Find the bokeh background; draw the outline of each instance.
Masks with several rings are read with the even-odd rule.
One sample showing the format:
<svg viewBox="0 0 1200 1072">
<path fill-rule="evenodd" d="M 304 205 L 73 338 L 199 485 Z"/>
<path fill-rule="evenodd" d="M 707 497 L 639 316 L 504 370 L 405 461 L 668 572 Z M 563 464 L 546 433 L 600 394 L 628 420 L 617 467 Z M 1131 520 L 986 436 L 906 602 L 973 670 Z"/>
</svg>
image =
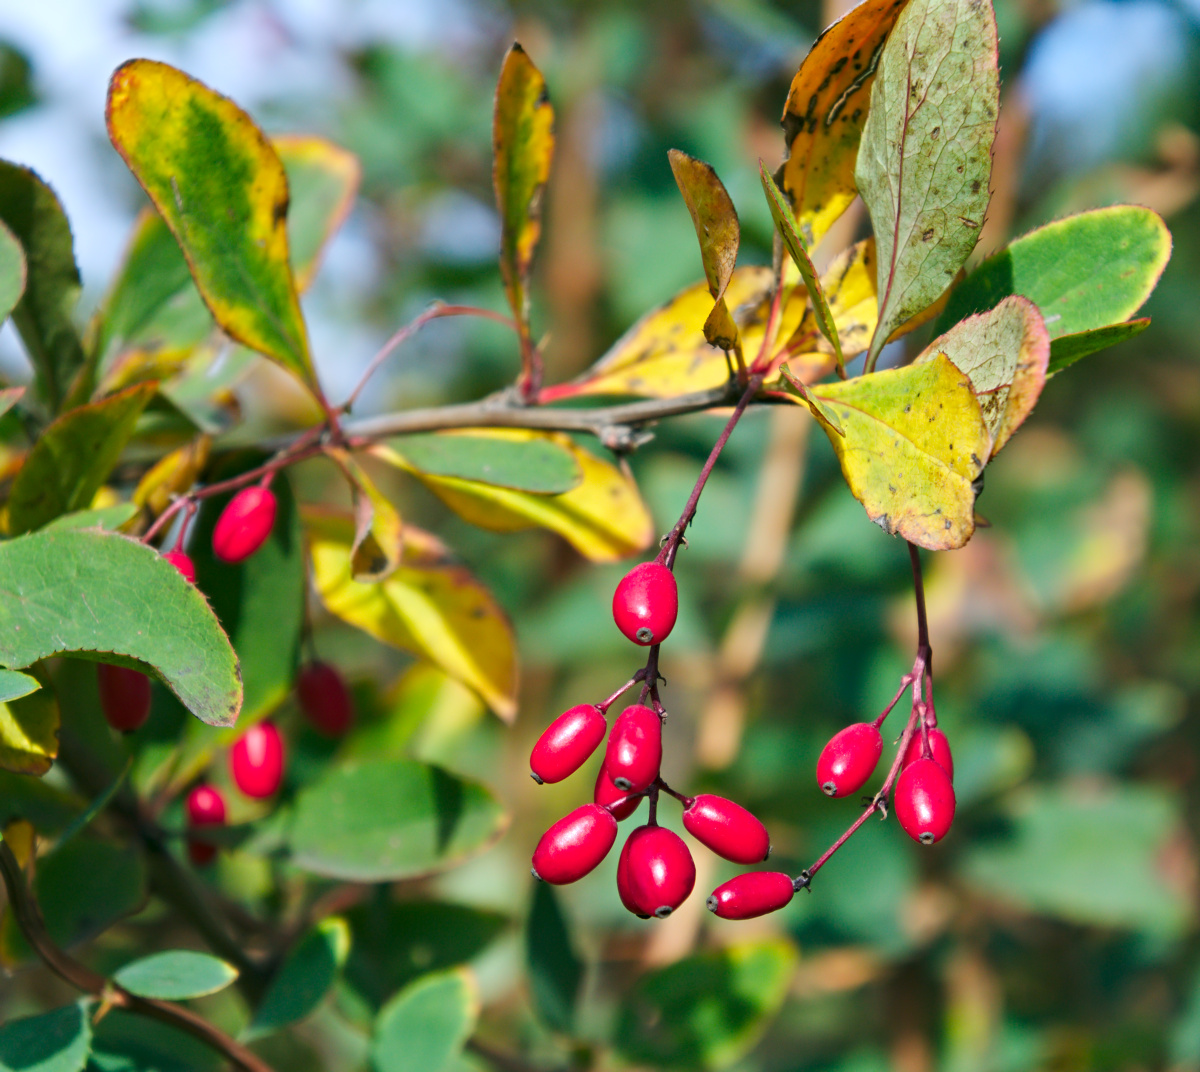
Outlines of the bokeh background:
<svg viewBox="0 0 1200 1072">
<path fill-rule="evenodd" d="M 1148 307 L 1152 329 L 1053 378 L 1032 418 L 989 471 L 979 509 L 992 522 L 964 550 L 927 559 L 938 712 L 955 750 L 960 814 L 951 837 L 932 851 L 912 844 L 893 822 L 869 824 L 784 913 L 746 924 L 721 923 L 702 909 L 705 894 L 734 871 L 700 848 L 697 894 L 667 922 L 642 923 L 622 911 L 613 886 L 614 859 L 561 897 L 572 947 L 588 968 L 572 1031 L 530 986 L 522 926 L 534 900 L 527 855 L 541 830 L 589 794 L 589 774 L 540 790 L 526 777 L 528 745 L 559 710 L 606 695 L 638 665 L 606 609 L 620 567 L 592 568 L 549 533 L 495 536 L 467 526 L 410 483 L 391 487 L 407 518 L 438 531 L 495 591 L 521 638 L 521 713 L 510 731 L 449 683 L 407 674 L 407 660 L 322 617 L 317 642 L 354 680 L 368 734 L 357 747 L 403 751 L 484 780 L 510 805 L 515 823 L 495 849 L 437 880 L 374 891 L 355 909 L 356 951 L 337 998 L 274 1053 L 280 1068 L 354 1068 L 363 1056 L 354 1018 L 422 969 L 469 958 L 482 984 L 484 1053 L 462 1058 L 472 1068 L 731 1067 L 748 1072 L 1200 1068 L 1200 933 L 1197 929 L 1200 709 L 1200 5 L 1196 0 L 997 0 L 1004 96 L 989 217 L 979 252 L 1067 211 L 1128 200 L 1160 210 L 1174 234 L 1174 257 Z M 755 173 L 759 156 L 774 167 L 784 148 L 777 122 L 793 71 L 840 3 L 732 0 L 504 3 L 469 0 L 48 0 L 0 5 L 0 157 L 34 166 L 59 192 L 74 228 L 88 311 L 116 266 L 142 195 L 104 136 L 103 101 L 110 70 L 132 55 L 168 60 L 238 100 L 269 130 L 323 133 L 360 156 L 363 193 L 306 301 L 319 369 L 332 397 L 344 395 L 382 340 L 435 297 L 503 308 L 490 177 L 491 93 L 504 49 L 518 37 L 545 74 L 560 118 L 533 315 L 554 381 L 584 369 L 641 313 L 701 275 L 693 232 L 666 161 L 674 145 L 715 164 L 742 215 L 744 264 L 769 260 L 770 223 Z M 843 484 L 830 450 L 799 409 L 747 417 L 714 474 L 680 565 L 682 619 L 665 651 L 668 781 L 688 790 L 713 789 L 751 806 L 772 829 L 776 866 L 798 872 L 853 819 L 856 806 L 820 796 L 812 772 L 821 745 L 838 727 L 876 714 L 912 661 L 914 632 L 906 548 L 870 524 Z M 361 409 L 375 411 L 475 398 L 511 380 L 517 363 L 510 337 L 491 325 L 435 322 L 373 381 Z M 676 976 L 651 974 L 699 952 L 773 936 L 786 984 L 744 1030 L 704 1021 L 705 960 Z M 667 423 L 631 462 L 661 529 L 675 519 L 721 422 L 701 416 Z M 238 388 L 251 430 L 302 420 L 304 403 L 264 366 Z M 270 909 L 277 886 L 252 862 L 230 853 L 215 880 L 229 898 Z M 671 1032 L 641 1021 L 635 986 L 683 995 L 673 1013 L 709 1042 L 673 1045 Z M 0 1016 L 43 1009 L 55 985 L 34 970 L 0 982 Z M 162 924 L 152 905 L 102 938 L 113 949 Z M 0 332 L 0 369 L 9 381 L 27 375 L 14 335 Z M 827 259 L 866 225 L 854 210 L 819 252 Z M 300 474 L 300 495 L 324 495 L 328 475 L 316 466 Z M 208 1014 L 236 1022 L 232 996 L 209 999 Z M 204 1054 L 175 1054 L 179 1068 L 204 1067 Z M 642 1036 L 669 1040 L 650 1052 L 628 1042 Z"/>
</svg>

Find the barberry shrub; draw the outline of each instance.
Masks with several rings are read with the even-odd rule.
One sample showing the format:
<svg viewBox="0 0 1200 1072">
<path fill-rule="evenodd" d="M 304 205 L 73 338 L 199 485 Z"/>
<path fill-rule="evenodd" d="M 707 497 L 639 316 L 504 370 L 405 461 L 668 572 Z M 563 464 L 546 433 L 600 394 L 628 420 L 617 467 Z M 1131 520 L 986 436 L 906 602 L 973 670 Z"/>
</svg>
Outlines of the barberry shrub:
<svg viewBox="0 0 1200 1072">
<path fill-rule="evenodd" d="M 110 140 L 148 196 L 120 268 L 84 331 L 72 317 L 80 285 L 64 210 L 43 178 L 17 163 L 0 163 L 0 314 L 11 316 L 35 370 L 32 383 L 3 390 L 6 476 L 0 564 L 0 763 L 8 772 L 0 862 L 9 901 L 3 955 L 36 957 L 79 993 L 79 1003 L 0 1028 L 0 1063 L 14 1067 L 126 1067 L 138 1035 L 102 1023 L 151 1018 L 245 1070 L 269 1069 L 270 1037 L 313 1015 L 328 995 L 375 1068 L 449 1068 L 465 1044 L 501 1068 L 520 1063 L 473 1038 L 480 1005 L 472 975 L 459 967 L 499 929 L 489 912 L 436 902 L 392 904 L 382 884 L 430 878 L 483 851 L 506 831 L 510 815 L 498 791 L 407 750 L 414 707 L 470 698 L 510 724 L 519 708 L 514 630 L 495 596 L 441 538 L 406 521 L 387 490 L 397 477 L 420 484 L 466 524 L 503 533 L 540 525 L 593 563 L 644 556 L 614 588 L 612 628 L 629 641 L 629 677 L 605 698 L 581 696 L 567 712 L 526 711 L 545 728 L 529 756 L 533 778 L 574 808 L 525 846 L 537 884 L 527 937 L 535 1003 L 550 1027 L 571 1033 L 583 974 L 551 885 L 608 880 L 611 898 L 650 927 L 684 910 L 697 883 L 718 927 L 788 908 L 868 818 L 895 812 L 902 830 L 926 846 L 957 835 L 951 747 L 934 711 L 932 650 L 919 549 L 952 552 L 971 540 L 985 468 L 1030 414 L 1049 377 L 1148 326 L 1135 316 L 1167 262 L 1170 237 L 1153 211 L 1121 205 L 1060 220 L 969 266 L 987 214 L 1000 91 L 994 11 L 981 0 L 865 0 L 822 35 L 797 72 L 784 108 L 782 161 L 758 162 L 758 179 L 774 229 L 772 264 L 737 264 L 741 231 L 732 198 L 710 164 L 674 150 L 667 161 L 698 235 L 703 281 L 643 318 L 580 377 L 547 384 L 531 309 L 531 272 L 555 146 L 552 93 L 519 44 L 504 58 L 491 117 L 505 311 L 438 302 L 395 333 L 344 400 L 327 396 L 299 301 L 354 200 L 360 169 L 352 154 L 319 137 L 268 137 L 237 104 L 171 65 L 134 58 L 112 74 L 106 111 Z M 668 784 L 679 743 L 659 662 L 681 616 L 676 572 L 710 474 L 747 410 L 803 406 L 828 438 L 848 487 L 871 521 L 907 544 L 915 590 L 917 650 L 887 709 L 839 732 L 802 777 L 816 795 L 866 797 L 845 833 L 802 869 L 792 831 L 785 860 L 772 861 L 769 829 L 740 802 Z M 372 374 L 422 325 L 444 316 L 487 318 L 512 332 L 513 385 L 477 402 L 356 419 L 351 409 Z M 712 410 L 725 420 L 676 522 L 659 534 L 626 461 L 655 420 Z M 727 974 L 747 973 L 732 1025 L 697 1063 L 735 1061 L 783 997 L 790 954 L 774 945 L 707 955 L 703 1000 L 724 1001 Z M 314 640 L 310 615 L 322 614 L 412 657 L 413 665 L 384 704 Z M 293 378 L 312 420 L 281 435 L 242 430 L 231 388 L 261 358 Z M 81 945 L 139 908 L 147 895 L 208 949 L 146 954 L 169 928 L 132 930 L 148 944 Z M 817 271 L 810 253 L 858 196 L 872 229 Z M 633 1062 L 663 1062 L 659 1030 L 626 1013 L 611 1042 Z M 240 1005 L 206 1018 L 178 1003 L 237 983 Z M 909 689 L 913 701 L 891 749 L 883 722 Z M 99 887 L 123 890 L 87 914 L 73 909 Z M 322 468 L 338 485 L 324 495 L 297 477 Z M 682 835 L 658 820 L 669 798 L 679 804 Z M 615 843 L 645 798 L 645 821 Z"/>
</svg>

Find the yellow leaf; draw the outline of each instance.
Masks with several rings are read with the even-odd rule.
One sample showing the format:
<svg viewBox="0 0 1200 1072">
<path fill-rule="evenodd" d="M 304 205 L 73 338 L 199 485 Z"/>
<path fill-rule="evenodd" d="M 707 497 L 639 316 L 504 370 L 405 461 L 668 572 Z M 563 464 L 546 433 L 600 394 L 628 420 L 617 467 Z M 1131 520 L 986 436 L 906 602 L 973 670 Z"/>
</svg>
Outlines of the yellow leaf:
<svg viewBox="0 0 1200 1072">
<path fill-rule="evenodd" d="M 834 411 L 845 434 L 829 436 L 851 491 L 863 504 L 869 517 L 887 531 L 934 551 L 963 546 L 974 531 L 975 481 L 984 468 L 991 440 L 969 378 L 940 352 L 931 361 L 810 388 L 810 393 Z"/>
<path fill-rule="evenodd" d="M 196 439 L 166 455 L 143 475 L 133 493 L 132 500 L 140 507 L 146 507 L 154 517 L 161 514 L 170 504 L 174 496 L 188 492 L 207 463 L 212 441 L 208 435 L 200 435 Z"/>
<path fill-rule="evenodd" d="M 561 494 L 537 494 L 460 478 L 436 476 L 416 470 L 403 457 L 383 444 L 371 449 L 376 456 L 416 476 L 461 517 L 478 526 L 497 531 L 516 531 L 539 525 L 559 534 L 592 561 L 613 561 L 647 548 L 654 538 L 653 522 L 640 496 L 635 482 L 618 468 L 594 456 L 561 433 L 536 433 L 515 429 L 471 429 L 471 435 L 510 439 L 540 434 L 570 452 L 583 475 L 578 485 Z"/>
<path fill-rule="evenodd" d="M 7 703 L 0 703 L 0 768 L 17 773 L 40 776 L 47 772 L 58 750 L 59 706 L 52 690 L 46 686 L 38 691 Z"/>
<path fill-rule="evenodd" d="M 442 561 L 438 541 L 410 527 L 405 529 L 405 562 L 381 582 L 361 583 L 353 579 L 351 560 L 356 524 L 351 516 L 310 510 L 302 514 L 308 534 L 316 588 L 330 612 L 383 642 L 418 655 L 476 691 L 497 715 L 510 722 L 516 713 L 517 666 L 514 637 L 509 622 L 488 591 L 465 568 Z"/>
<path fill-rule="evenodd" d="M 352 573 L 354 580 L 365 583 L 383 580 L 395 570 L 400 563 L 404 542 L 403 524 L 399 513 L 391 502 L 385 497 L 352 455 L 343 450 L 331 448 L 327 451 L 337 462 L 350 481 L 355 521 L 355 530 L 351 554 Z"/>
</svg>

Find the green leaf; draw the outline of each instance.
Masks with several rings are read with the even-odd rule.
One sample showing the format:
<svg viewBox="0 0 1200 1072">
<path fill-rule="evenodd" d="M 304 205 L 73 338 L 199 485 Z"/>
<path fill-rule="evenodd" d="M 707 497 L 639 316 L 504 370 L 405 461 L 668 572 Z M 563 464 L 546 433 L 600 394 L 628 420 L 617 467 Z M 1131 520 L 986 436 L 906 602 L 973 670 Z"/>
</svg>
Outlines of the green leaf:
<svg viewBox="0 0 1200 1072">
<path fill-rule="evenodd" d="M 689 957 L 641 978 L 623 1004 L 614 1038 L 618 1049 L 629 1061 L 658 1068 L 719 1069 L 736 1061 L 751 1050 L 784 1000 L 797 956 L 792 946 L 781 940 L 743 942 L 718 950 Z"/>
<path fill-rule="evenodd" d="M 939 334 L 968 315 L 988 309 L 1010 294 L 1023 295 L 1039 306 L 1052 342 L 1051 365 L 1063 368 L 1053 341 L 1122 322 L 1137 312 L 1153 290 L 1171 255 L 1171 236 L 1160 216 L 1141 206 L 1118 205 L 1085 212 L 1053 222 L 1011 242 L 1009 246 L 985 261 L 954 290 L 936 328 Z"/>
<path fill-rule="evenodd" d="M 508 818 L 498 801 L 482 785 L 457 778 L 436 767 L 402 759 L 365 761 L 330 769 L 298 793 L 288 843 L 295 865 L 314 874 L 360 882 L 382 882 L 434 873 L 455 865 L 486 847 L 507 828 Z"/>
<path fill-rule="evenodd" d="M 31 170 L 0 160 L 0 219 L 24 248 L 27 272 L 24 293 L 11 315 L 30 356 L 39 393 L 53 413 L 57 411 L 66 397 L 72 378 L 83 362 L 83 350 L 72 316 L 81 288 L 69 223 L 56 194 Z"/>
<path fill-rule="evenodd" d="M 80 1072 L 87 1062 L 91 1047 L 92 1033 L 86 1000 L 39 1015 L 8 1021 L 0 1027 L 0 1072 Z"/>
<path fill-rule="evenodd" d="M 56 696 L 51 689 L 43 689 L 0 704 L 0 767 L 19 774 L 39 776 L 46 773 L 58 751 L 58 735 L 60 724 L 60 712 Z"/>
<path fill-rule="evenodd" d="M 233 102 L 169 65 L 148 60 L 131 60 L 117 69 L 110 82 L 107 113 L 109 136 L 179 242 L 199 290 L 217 323 L 233 338 L 275 360 L 315 389 L 315 380 L 307 334 L 290 265 L 287 228 L 288 192 L 286 173 L 277 153 L 249 116 Z"/>
<path fill-rule="evenodd" d="M 1053 375 L 1084 357 L 1136 336 L 1150 326 L 1150 318 L 1142 318 L 1057 338 L 1051 342 L 1047 377 Z"/>
<path fill-rule="evenodd" d="M 51 655 L 72 652 L 154 673 L 197 718 L 211 725 L 229 725 L 236 719 L 243 698 L 234 652 L 202 593 L 150 547 L 122 536 L 91 530 L 35 533 L 0 545 L 0 654 L 0 663 L 14 669 L 27 667 Z"/>
<path fill-rule="evenodd" d="M 535 494 L 549 495 L 568 492 L 582 483 L 582 471 L 571 452 L 550 434 L 521 429 L 504 429 L 475 434 L 468 432 L 446 432 L 405 436 L 387 440 L 387 446 L 412 469 L 428 475 L 463 479 Z"/>
<path fill-rule="evenodd" d="M 74 530 L 78 529 L 99 528 L 110 531 L 116 531 L 138 514 L 139 508 L 135 503 L 126 502 L 111 506 L 77 511 L 59 516 L 42 527 L 45 532 Z"/>
<path fill-rule="evenodd" d="M 68 826 L 86 802 L 39 779 L 0 770 L 0 830 L 14 819 L 23 818 L 30 822 L 41 835 L 51 835 Z"/>
<path fill-rule="evenodd" d="M 993 5 L 979 0 L 910 0 L 887 40 L 872 91 L 855 172 L 858 189 L 869 210 L 877 245 L 879 320 L 868 352 L 867 369 L 872 369 L 877 356 L 894 329 L 929 306 L 948 286 L 975 246 L 987 209 L 999 90 L 997 38 Z"/>
<path fill-rule="evenodd" d="M 130 755 L 121 770 L 107 787 L 89 803 L 87 807 L 76 815 L 58 837 L 50 853 L 59 852 L 85 829 L 108 804 L 117 793 L 133 766 L 134 756 Z"/>
<path fill-rule="evenodd" d="M 0 703 L 7 703 L 25 696 L 41 688 L 41 683 L 34 677 L 17 671 L 0 669 Z"/>
<path fill-rule="evenodd" d="M 142 997 L 174 1001 L 195 998 L 218 992 L 234 982 L 239 974 L 236 968 L 224 961 L 207 954 L 184 950 L 173 950 L 150 955 L 126 965 L 113 974 L 114 981 L 127 990 Z"/>
<path fill-rule="evenodd" d="M 473 977 L 464 969 L 425 975 L 401 991 L 382 1009 L 376 1021 L 371 1047 L 371 1059 L 376 1072 L 441 1072 L 459 1052 L 473 1031 L 479 1014 L 479 998 Z"/>
<path fill-rule="evenodd" d="M 87 508 L 117 463 L 134 430 L 138 418 L 155 392 L 155 384 L 139 385 L 100 401 L 67 411 L 52 422 L 37 441 L 14 481 L 8 508 L 8 529 L 15 534 L 29 532 L 66 513 Z"/>
<path fill-rule="evenodd" d="M 533 902 L 526 930 L 525 945 L 530 984 L 536 1008 L 547 1023 L 560 1032 L 569 1033 L 573 1030 L 576 1010 L 584 978 L 585 966 L 573 947 L 569 930 L 553 887 L 547 883 L 535 881 Z"/>
<path fill-rule="evenodd" d="M 305 1018 L 316 1008 L 337 979 L 350 948 L 350 930 L 345 920 L 339 917 L 329 917 L 319 923 L 291 950 L 271 982 L 249 1025 L 243 1034 L 245 1041 L 259 1038 Z"/>
<path fill-rule="evenodd" d="M 0 323 L 7 320 L 24 292 L 26 283 L 26 265 L 24 253 L 19 242 L 7 226 L 0 222 Z"/>
<path fill-rule="evenodd" d="M 330 239 L 341 227 L 352 208 L 361 178 L 361 167 L 356 156 L 326 139 L 309 135 L 281 135 L 271 141 L 285 167 L 289 189 L 288 236 L 292 267 L 300 293 L 307 290 L 320 267 L 321 256 Z"/>
<path fill-rule="evenodd" d="M 152 1020 L 144 1016 L 113 1009 L 94 1026 L 93 1054 L 86 1072 L 227 1072 L 228 1067 L 215 1051 L 199 1040 L 169 1025 Z"/>
</svg>

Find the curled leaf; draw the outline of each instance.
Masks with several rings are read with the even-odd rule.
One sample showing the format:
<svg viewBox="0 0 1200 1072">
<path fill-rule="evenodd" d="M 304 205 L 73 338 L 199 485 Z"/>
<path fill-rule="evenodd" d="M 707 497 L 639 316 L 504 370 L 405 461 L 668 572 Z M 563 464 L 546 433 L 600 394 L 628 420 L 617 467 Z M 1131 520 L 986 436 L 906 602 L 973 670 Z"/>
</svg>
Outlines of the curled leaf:
<svg viewBox="0 0 1200 1072">
<path fill-rule="evenodd" d="M 351 553 L 352 577 L 357 581 L 366 583 L 383 580 L 399 565 L 403 547 L 403 527 L 400 515 L 394 506 L 380 491 L 360 464 L 347 451 L 331 449 L 327 452 L 336 460 L 351 484 L 355 530 Z"/>
</svg>

